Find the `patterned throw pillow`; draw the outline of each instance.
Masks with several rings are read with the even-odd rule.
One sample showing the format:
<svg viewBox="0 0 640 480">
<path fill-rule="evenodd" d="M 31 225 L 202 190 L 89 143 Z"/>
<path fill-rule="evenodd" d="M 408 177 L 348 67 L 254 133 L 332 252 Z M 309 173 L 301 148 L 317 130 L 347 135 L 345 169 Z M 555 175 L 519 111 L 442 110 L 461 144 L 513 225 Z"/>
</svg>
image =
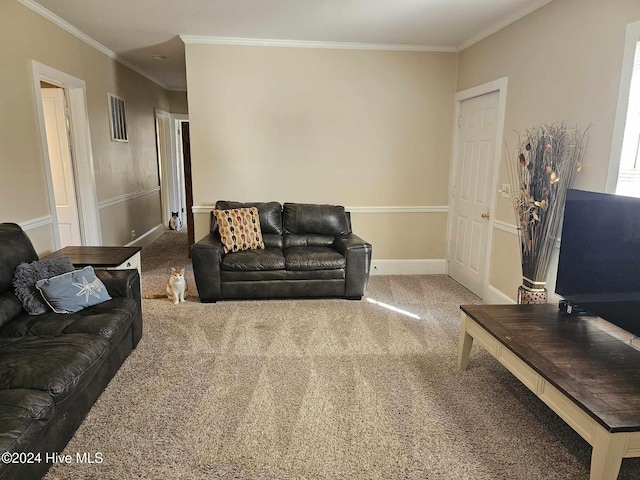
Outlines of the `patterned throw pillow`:
<svg viewBox="0 0 640 480">
<path fill-rule="evenodd" d="M 256 207 L 244 208 L 222 210 L 213 210 L 215 215 L 221 239 L 225 253 L 253 249 L 263 249 L 265 248 L 262 236 L 258 211 Z"/>
</svg>

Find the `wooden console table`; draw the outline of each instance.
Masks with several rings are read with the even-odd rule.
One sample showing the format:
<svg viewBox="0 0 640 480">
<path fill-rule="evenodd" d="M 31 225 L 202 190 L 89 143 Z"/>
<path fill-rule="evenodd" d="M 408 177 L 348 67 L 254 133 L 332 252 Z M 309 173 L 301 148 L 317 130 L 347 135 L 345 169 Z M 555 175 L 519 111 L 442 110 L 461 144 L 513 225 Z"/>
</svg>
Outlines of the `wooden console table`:
<svg viewBox="0 0 640 480">
<path fill-rule="evenodd" d="M 563 317 L 555 305 L 463 305 L 459 345 L 459 369 L 467 370 L 472 342 L 477 341 L 593 447 L 589 480 L 616 480 L 624 457 L 640 457 L 640 352 L 597 325 L 592 317 Z"/>
</svg>

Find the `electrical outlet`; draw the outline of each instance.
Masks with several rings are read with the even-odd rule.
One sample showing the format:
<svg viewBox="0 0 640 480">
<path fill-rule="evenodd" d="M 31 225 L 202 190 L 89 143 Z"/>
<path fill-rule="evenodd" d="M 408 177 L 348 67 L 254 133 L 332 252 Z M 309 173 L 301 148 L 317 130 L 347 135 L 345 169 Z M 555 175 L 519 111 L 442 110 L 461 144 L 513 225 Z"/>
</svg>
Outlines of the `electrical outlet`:
<svg viewBox="0 0 640 480">
<path fill-rule="evenodd" d="M 510 184 L 502 184 L 502 186 L 498 193 L 499 193 L 502 198 L 507 198 L 511 195 L 510 194 L 511 187 Z"/>
<path fill-rule="evenodd" d="M 136 230 L 134 229 L 135 230 L 131 230 L 131 240 L 134 240 L 136 237 Z"/>
</svg>

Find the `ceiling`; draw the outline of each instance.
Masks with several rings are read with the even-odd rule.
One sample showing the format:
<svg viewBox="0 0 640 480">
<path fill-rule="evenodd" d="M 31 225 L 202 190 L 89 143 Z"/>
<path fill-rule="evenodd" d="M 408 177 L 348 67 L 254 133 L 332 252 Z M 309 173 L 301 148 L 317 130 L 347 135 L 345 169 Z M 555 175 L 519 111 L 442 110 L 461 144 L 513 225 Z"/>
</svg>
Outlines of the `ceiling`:
<svg viewBox="0 0 640 480">
<path fill-rule="evenodd" d="M 63 27 L 170 90 L 186 90 L 185 59 L 183 38 L 204 37 L 197 40 L 210 43 L 250 44 L 276 40 L 296 41 L 295 45 L 329 47 L 394 49 L 450 51 L 459 51 L 540 7 L 552 0 L 107 0 L 17 0 L 48 17 Z M 291 41 L 273 44 L 292 45 Z M 305 44 L 299 42 L 323 42 Z"/>
</svg>

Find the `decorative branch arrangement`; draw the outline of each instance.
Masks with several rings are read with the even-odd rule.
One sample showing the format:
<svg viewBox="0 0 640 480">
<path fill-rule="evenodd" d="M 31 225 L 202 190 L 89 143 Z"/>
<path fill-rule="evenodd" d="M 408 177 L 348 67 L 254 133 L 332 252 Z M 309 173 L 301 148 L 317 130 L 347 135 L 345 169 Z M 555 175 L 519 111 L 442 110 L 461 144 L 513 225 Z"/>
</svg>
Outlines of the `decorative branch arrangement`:
<svg viewBox="0 0 640 480">
<path fill-rule="evenodd" d="M 521 246 L 521 254 L 523 281 L 523 287 L 529 291 L 538 292 L 543 291 L 553 249 L 560 227 L 563 214 L 567 190 L 571 187 L 575 176 L 582 168 L 582 161 L 588 141 L 588 129 L 583 132 L 573 128 L 567 128 L 564 123 L 555 123 L 550 125 L 540 125 L 527 130 L 523 139 L 519 136 L 519 144 L 511 154 L 507 149 L 507 168 L 511 185 L 510 195 L 514 208 Z"/>
</svg>

